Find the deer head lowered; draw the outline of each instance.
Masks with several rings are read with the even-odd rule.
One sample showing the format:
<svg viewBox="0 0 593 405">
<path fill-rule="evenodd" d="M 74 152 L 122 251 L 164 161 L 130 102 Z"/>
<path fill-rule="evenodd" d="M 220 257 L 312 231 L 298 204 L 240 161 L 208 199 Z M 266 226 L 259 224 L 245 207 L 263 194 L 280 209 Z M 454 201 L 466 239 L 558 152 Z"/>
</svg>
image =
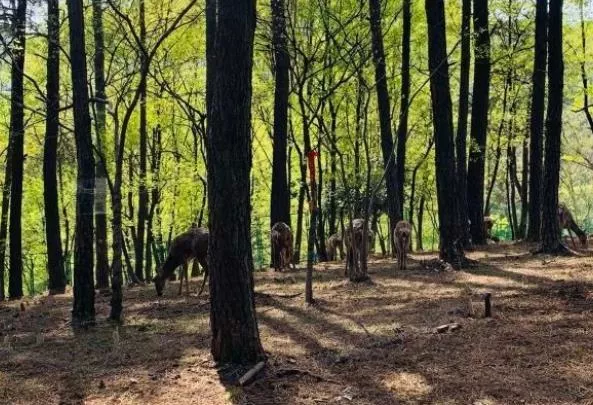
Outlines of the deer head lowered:
<svg viewBox="0 0 593 405">
<path fill-rule="evenodd" d="M 341 235 L 338 233 L 332 235 L 327 239 L 326 244 L 326 252 L 328 261 L 334 261 L 338 259 L 337 253 L 339 252 L 341 258 L 343 255 L 343 241 Z"/>
<path fill-rule="evenodd" d="M 153 279 L 158 297 L 161 296 L 167 279 L 168 279 L 179 266 L 184 266 L 185 274 L 187 284 L 187 263 L 193 259 L 197 260 L 204 269 L 204 278 L 203 283 L 199 292 L 200 294 L 204 288 L 208 275 L 207 257 L 208 247 L 209 231 L 205 228 L 200 228 L 192 225 L 191 229 L 181 234 L 174 238 L 169 249 L 168 256 L 158 270 L 157 274 Z M 181 279 L 180 290 L 183 282 Z"/>
</svg>

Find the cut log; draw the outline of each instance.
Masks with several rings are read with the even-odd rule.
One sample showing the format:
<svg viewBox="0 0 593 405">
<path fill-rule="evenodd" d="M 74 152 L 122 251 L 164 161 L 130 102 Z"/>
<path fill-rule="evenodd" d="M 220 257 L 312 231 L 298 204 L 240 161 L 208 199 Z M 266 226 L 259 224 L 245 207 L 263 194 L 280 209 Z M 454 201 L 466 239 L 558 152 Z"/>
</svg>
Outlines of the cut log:
<svg viewBox="0 0 593 405">
<path fill-rule="evenodd" d="M 258 373 L 265 367 L 265 362 L 263 361 L 258 363 L 246 373 L 239 379 L 239 384 L 240 386 L 244 386 L 250 383 L 256 375 Z"/>
</svg>

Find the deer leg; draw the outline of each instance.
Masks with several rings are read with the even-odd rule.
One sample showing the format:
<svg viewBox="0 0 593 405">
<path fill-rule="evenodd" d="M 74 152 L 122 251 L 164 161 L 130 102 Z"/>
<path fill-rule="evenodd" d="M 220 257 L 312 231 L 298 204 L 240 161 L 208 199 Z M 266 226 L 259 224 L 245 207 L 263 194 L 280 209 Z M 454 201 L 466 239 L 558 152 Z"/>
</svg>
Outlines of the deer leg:
<svg viewBox="0 0 593 405">
<path fill-rule="evenodd" d="M 346 278 L 349 274 L 349 267 L 351 266 L 352 258 L 352 249 L 351 247 L 347 249 L 346 256 L 345 267 L 344 276 L 346 276 Z"/>
<path fill-rule="evenodd" d="M 186 295 L 190 296 L 189 295 L 189 267 L 187 261 L 184 265 L 183 269 L 185 278 L 185 283 Z"/>
<path fill-rule="evenodd" d="M 273 260 L 273 264 L 274 270 L 275 272 L 279 271 L 278 266 L 279 264 L 278 250 L 274 243 L 272 243 Z"/>
<path fill-rule="evenodd" d="M 208 279 L 209 274 L 207 262 L 205 258 L 203 259 L 198 259 L 199 262 L 203 268 L 204 272 L 204 277 L 202 283 L 202 284 L 198 293 L 198 297 L 199 296 L 201 295 L 203 291 L 205 286 Z"/>
<path fill-rule="evenodd" d="M 180 269 L 179 274 L 179 282 L 180 280 L 179 286 L 178 295 L 182 295 L 183 279 L 184 270 L 183 272 L 183 266 L 185 266 L 185 264 L 184 263 Z"/>
<path fill-rule="evenodd" d="M 406 270 L 407 268 L 407 259 L 408 261 L 407 252 L 407 245 L 405 250 L 404 248 L 403 255 L 403 270 Z"/>
<path fill-rule="evenodd" d="M 189 291 L 188 272 L 188 265 L 186 260 L 182 265 L 180 273 L 180 281 L 178 295 L 182 295 L 183 284 L 185 278 L 186 290 L 186 294 L 189 295 Z"/>
<path fill-rule="evenodd" d="M 280 252 L 280 262 L 281 268 L 280 266 L 280 271 L 282 271 L 286 270 L 286 259 L 287 255 L 286 248 L 282 248 Z"/>
<path fill-rule="evenodd" d="M 569 228 L 567 228 L 568 232 L 572 242 L 574 248 L 577 249 L 577 247 L 572 230 Z"/>
</svg>

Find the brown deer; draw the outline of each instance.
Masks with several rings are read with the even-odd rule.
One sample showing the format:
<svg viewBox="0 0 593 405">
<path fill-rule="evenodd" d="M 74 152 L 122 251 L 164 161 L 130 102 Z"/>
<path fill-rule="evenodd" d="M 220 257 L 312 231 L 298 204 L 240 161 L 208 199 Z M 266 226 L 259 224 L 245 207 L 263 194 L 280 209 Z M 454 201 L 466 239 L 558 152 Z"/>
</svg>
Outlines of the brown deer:
<svg viewBox="0 0 593 405">
<path fill-rule="evenodd" d="M 561 230 L 565 229 L 567 230 L 572 241 L 574 247 L 577 247 L 574 239 L 573 232 L 577 235 L 583 247 L 587 247 L 588 241 L 587 235 L 576 223 L 571 212 L 565 204 L 561 203 L 558 206 L 558 219 Z"/>
<path fill-rule="evenodd" d="M 180 279 L 179 295 L 182 291 L 183 281 L 185 277 L 186 287 L 186 293 L 189 293 L 188 264 L 189 260 L 197 260 L 204 269 L 204 277 L 202 285 L 199 292 L 201 294 L 205 286 L 208 276 L 208 270 L 207 259 L 209 232 L 207 228 L 200 228 L 196 226 L 192 226 L 189 230 L 181 234 L 174 238 L 169 249 L 168 256 L 158 270 L 157 274 L 153 279 L 158 297 L 162 295 L 166 281 L 180 265 L 182 268 L 182 273 Z"/>
<path fill-rule="evenodd" d="M 492 231 L 494 224 L 494 220 L 493 218 L 489 216 L 485 216 L 483 221 L 484 223 L 484 227 L 486 234 L 486 239 L 497 243 L 500 241 L 498 237 L 492 235 Z"/>
<path fill-rule="evenodd" d="M 339 253 L 341 259 L 343 256 L 343 241 L 341 235 L 338 233 L 332 235 L 327 239 L 326 244 L 326 252 L 328 261 L 334 261 L 338 259 L 337 253 Z"/>
<path fill-rule="evenodd" d="M 362 255 L 364 224 L 364 219 L 354 219 L 349 227 L 346 231 L 344 241 L 346 248 L 346 259 L 345 276 L 349 276 L 349 271 L 353 270 L 360 265 L 361 260 L 363 260 Z M 369 225 L 367 232 L 367 242 L 369 245 L 372 241 L 372 231 Z M 368 248 L 367 253 L 368 255 Z"/>
<path fill-rule="evenodd" d="M 285 222 L 277 222 L 272 226 L 271 233 L 271 243 L 274 271 L 281 271 L 285 268 L 290 266 L 292 259 L 293 239 L 290 227 Z"/>
<path fill-rule="evenodd" d="M 395 244 L 396 249 L 398 266 L 397 265 L 398 270 L 405 270 L 407 267 L 407 255 L 410 244 L 412 230 L 412 226 L 408 221 L 402 220 L 397 223 L 394 230 Z"/>
</svg>

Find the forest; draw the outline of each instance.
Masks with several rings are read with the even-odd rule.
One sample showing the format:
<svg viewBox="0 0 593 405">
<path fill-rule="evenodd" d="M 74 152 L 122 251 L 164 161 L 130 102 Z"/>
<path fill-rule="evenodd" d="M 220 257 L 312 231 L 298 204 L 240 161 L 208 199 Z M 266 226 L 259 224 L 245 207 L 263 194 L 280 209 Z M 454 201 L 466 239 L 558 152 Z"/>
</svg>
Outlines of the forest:
<svg viewBox="0 0 593 405">
<path fill-rule="evenodd" d="M 593 1 L 583 0 L 0 0 L 0 159 L 0 404 L 161 404 L 258 404 L 581 403 L 593 402 L 593 353 L 588 332 L 593 328 L 593 198 L 593 90 Z"/>
</svg>

